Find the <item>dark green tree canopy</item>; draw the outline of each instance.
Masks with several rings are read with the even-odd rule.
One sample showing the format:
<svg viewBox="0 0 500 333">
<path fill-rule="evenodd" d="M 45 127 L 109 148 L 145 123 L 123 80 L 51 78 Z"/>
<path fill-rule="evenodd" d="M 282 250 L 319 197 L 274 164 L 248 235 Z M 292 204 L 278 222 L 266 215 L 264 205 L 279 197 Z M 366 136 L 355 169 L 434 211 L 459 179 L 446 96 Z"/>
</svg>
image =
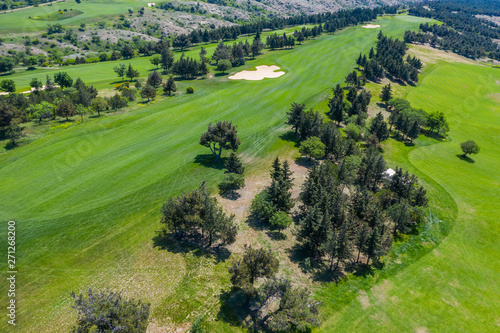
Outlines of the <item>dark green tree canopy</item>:
<svg viewBox="0 0 500 333">
<path fill-rule="evenodd" d="M 200 139 L 200 145 L 207 147 L 209 147 L 212 152 L 216 157 L 216 162 L 220 159 L 223 150 L 226 149 L 226 150 L 230 149 L 234 152 L 236 152 L 241 142 L 237 135 L 237 131 L 236 126 L 232 126 L 232 122 L 226 121 L 218 121 L 215 125 L 209 124 L 207 132 L 203 133 Z"/>
<path fill-rule="evenodd" d="M 88 289 L 86 293 L 78 295 L 71 293 L 74 303 L 73 307 L 77 312 L 78 317 L 75 325 L 71 331 L 75 333 L 92 332 L 127 332 L 144 333 L 147 329 L 150 310 L 150 304 L 139 301 L 125 299 L 120 292 L 115 292 L 107 290 L 101 291 L 95 291 Z"/>
<path fill-rule="evenodd" d="M 470 140 L 467 141 L 460 144 L 462 150 L 464 154 L 464 156 L 467 156 L 469 154 L 478 154 L 480 150 L 480 147 L 474 141 Z"/>
</svg>

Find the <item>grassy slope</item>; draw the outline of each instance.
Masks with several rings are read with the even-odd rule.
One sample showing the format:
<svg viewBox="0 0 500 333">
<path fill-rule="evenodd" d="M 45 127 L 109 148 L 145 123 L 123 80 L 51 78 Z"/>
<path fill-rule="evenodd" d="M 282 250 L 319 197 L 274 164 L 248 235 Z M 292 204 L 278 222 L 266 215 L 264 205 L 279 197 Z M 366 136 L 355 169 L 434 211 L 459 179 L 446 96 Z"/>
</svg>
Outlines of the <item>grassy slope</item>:
<svg viewBox="0 0 500 333">
<path fill-rule="evenodd" d="M 410 266 L 371 288 L 367 283 L 355 300 L 336 314 L 327 322 L 325 332 L 377 331 L 382 332 L 493 332 L 499 330 L 499 314 L 500 280 L 498 276 L 500 251 L 497 238 L 500 228 L 498 222 L 500 194 L 499 144 L 500 122 L 500 109 L 497 97 L 500 92 L 500 71 L 475 65 L 441 62 L 425 69 L 421 82 L 416 88 L 408 88 L 403 92 L 414 106 L 430 111 L 443 111 L 448 117 L 451 129 L 448 142 L 431 144 L 431 140 L 420 137 L 418 148 L 412 149 L 394 141 L 388 143 L 390 153 L 389 160 L 392 165 L 401 165 L 423 178 L 430 186 L 433 196 L 433 204 L 445 208 L 455 219 L 454 227 L 448 237 L 434 250 Z M 459 143 L 469 139 L 475 140 L 482 149 L 481 154 L 471 157 L 476 163 L 470 163 L 457 157 L 460 152 Z M 454 202 L 445 203 L 451 195 Z"/>
<path fill-rule="evenodd" d="M 18 222 L 18 283 L 19 319 L 18 332 L 56 331 L 69 325 L 74 319 L 68 295 L 73 290 L 80 290 L 89 286 L 125 289 L 127 296 L 138 297 L 153 304 L 152 325 L 188 322 L 204 308 L 213 319 L 218 313 L 218 294 L 229 285 L 225 265 L 194 252 L 183 254 L 174 249 L 163 251 L 153 248 L 151 240 L 159 226 L 159 207 L 168 196 L 196 186 L 204 178 L 213 186 L 222 176 L 223 171 L 202 165 L 212 159 L 207 150 L 197 144 L 200 135 L 210 121 L 221 119 L 231 120 L 238 125 L 243 144 L 240 151 L 251 163 L 248 172 L 267 166 L 270 158 L 292 145 L 278 138 L 284 130 L 285 111 L 292 101 L 307 102 L 311 105 L 322 101 L 328 96 L 333 85 L 344 78 L 360 51 L 366 52 L 376 39 L 377 31 L 358 27 L 313 41 L 292 51 L 273 51 L 251 64 L 278 64 L 288 73 L 279 79 L 256 82 L 231 82 L 224 78 L 194 82 L 196 95 L 184 95 L 158 102 L 135 112 L 100 119 L 70 128 L 0 156 L 0 216 L 1 220 L 14 219 Z M 403 16 L 378 20 L 388 34 L 401 36 L 406 29 L 419 27 L 420 19 Z M 235 328 L 221 321 L 212 323 L 211 331 L 239 331 Z M 5 240 L 5 230 L 0 230 L 0 239 Z M 2 285 L 2 303 L 6 294 Z"/>
<path fill-rule="evenodd" d="M 135 11 L 143 6 L 147 7 L 147 1 L 123 0 L 102 0 L 82 1 L 79 5 L 74 1 L 67 0 L 64 2 L 55 3 L 51 6 L 43 6 L 24 9 L 0 15 L 0 34 L 23 33 L 31 33 L 45 30 L 48 24 L 54 24 L 59 23 L 65 26 L 76 26 L 83 22 L 87 23 L 94 22 L 105 19 L 105 15 L 113 16 L 127 13 L 129 8 Z M 59 21 L 47 21 L 30 19 L 29 17 L 39 17 L 52 14 L 65 9 L 70 10 L 71 7 L 74 10 L 81 10 L 83 14 Z"/>
</svg>

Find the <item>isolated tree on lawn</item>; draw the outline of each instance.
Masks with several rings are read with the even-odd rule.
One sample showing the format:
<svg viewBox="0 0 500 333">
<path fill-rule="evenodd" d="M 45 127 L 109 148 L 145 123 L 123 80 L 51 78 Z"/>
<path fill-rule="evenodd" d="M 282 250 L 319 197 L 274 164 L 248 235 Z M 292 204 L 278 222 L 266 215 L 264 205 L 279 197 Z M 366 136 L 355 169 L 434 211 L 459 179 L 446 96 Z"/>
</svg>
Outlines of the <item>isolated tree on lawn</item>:
<svg viewBox="0 0 500 333">
<path fill-rule="evenodd" d="M 132 82 L 134 78 L 139 77 L 139 72 L 132 67 L 130 63 L 128 69 L 126 73 L 126 77 L 130 78 L 130 79 Z"/>
<path fill-rule="evenodd" d="M 172 92 L 176 92 L 177 90 L 177 88 L 173 76 L 170 76 L 165 84 L 163 84 L 163 88 L 164 92 L 168 94 L 168 96 L 171 96 Z"/>
<path fill-rule="evenodd" d="M 155 55 L 150 58 L 150 60 L 151 64 L 156 66 L 156 69 L 158 69 L 160 64 L 161 64 L 161 59 L 160 55 Z"/>
<path fill-rule="evenodd" d="M 163 81 L 161 76 L 157 71 L 153 71 L 148 77 L 147 84 L 148 84 L 156 88 L 161 85 Z"/>
<path fill-rule="evenodd" d="M 61 88 L 65 88 L 70 87 L 73 85 L 73 79 L 65 72 L 60 72 L 55 74 L 54 75 L 54 80 Z"/>
<path fill-rule="evenodd" d="M 77 320 L 76 324 L 73 328 L 73 332 L 88 332 L 96 330 L 96 332 L 125 332 L 146 333 L 150 311 L 150 304 L 139 301 L 125 299 L 120 292 L 114 292 L 109 290 L 99 291 L 93 291 L 89 288 L 85 294 L 76 295 L 73 291 L 71 294 L 74 302 L 73 308 L 77 311 Z"/>
<path fill-rule="evenodd" d="M 140 93 L 142 98 L 146 98 L 148 99 L 147 102 L 151 101 L 149 100 L 155 98 L 157 92 L 155 88 L 148 84 L 146 84 L 141 91 L 141 93 Z"/>
<path fill-rule="evenodd" d="M 230 280 L 234 287 L 241 289 L 244 291 L 252 291 L 256 279 L 260 277 L 272 277 L 278 271 L 279 265 L 279 261 L 270 250 L 260 249 L 255 249 L 246 246 L 242 257 L 233 261 L 232 265 L 228 269 L 230 275 Z"/>
<path fill-rule="evenodd" d="M 117 66 L 116 65 L 113 69 L 119 78 L 120 76 L 121 78 L 121 80 L 124 81 L 124 78 L 126 74 L 127 70 L 127 69 L 126 65 L 122 63 Z"/>
<path fill-rule="evenodd" d="M 467 156 L 469 154 L 478 154 L 480 150 L 480 147 L 474 141 L 470 140 L 467 141 L 460 144 L 460 145 L 463 152 L 464 153 L 463 156 Z"/>
<path fill-rule="evenodd" d="M 382 89 L 380 96 L 381 101 L 385 103 L 385 104 L 387 108 L 387 103 L 391 100 L 393 96 L 392 91 L 391 85 L 389 84 L 387 85 L 385 85 Z"/>
<path fill-rule="evenodd" d="M 232 126 L 232 122 L 226 121 L 218 121 L 215 125 L 209 124 L 207 132 L 203 133 L 200 139 L 200 145 L 207 147 L 209 147 L 212 152 L 216 157 L 215 162 L 219 161 L 220 158 L 224 149 L 230 149 L 234 152 L 236 152 L 241 142 L 237 135 L 237 131 L 236 126 Z"/>
</svg>

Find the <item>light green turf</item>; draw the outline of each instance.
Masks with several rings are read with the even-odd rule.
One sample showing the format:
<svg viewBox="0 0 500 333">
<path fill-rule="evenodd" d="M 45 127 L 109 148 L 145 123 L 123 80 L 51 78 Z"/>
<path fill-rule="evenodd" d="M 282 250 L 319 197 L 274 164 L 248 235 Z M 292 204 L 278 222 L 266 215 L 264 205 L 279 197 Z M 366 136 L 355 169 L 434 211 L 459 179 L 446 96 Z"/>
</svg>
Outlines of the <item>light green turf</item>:
<svg viewBox="0 0 500 333">
<path fill-rule="evenodd" d="M 159 226 L 159 208 L 168 196 L 195 187 L 203 178 L 212 186 L 222 179 L 223 171 L 196 163 L 213 160 L 208 150 L 196 144 L 209 122 L 221 119 L 233 121 L 238 127 L 243 143 L 240 150 L 250 174 L 268 167 L 270 159 L 278 153 L 290 150 L 293 145 L 279 138 L 285 131 L 285 113 L 291 102 L 304 102 L 311 106 L 321 103 L 331 94 L 330 89 L 354 67 L 354 61 L 360 51 L 367 52 L 375 41 L 378 30 L 356 27 L 312 41 L 293 50 L 270 52 L 247 66 L 276 64 L 288 73 L 280 78 L 256 82 L 230 81 L 223 77 L 191 82 L 197 92 L 193 95 L 183 95 L 150 104 L 140 109 L 83 123 L 38 140 L 0 156 L 0 220 L 17 220 L 19 324 L 14 332 L 47 332 L 66 331 L 75 318 L 70 306 L 69 292 L 90 286 L 124 289 L 126 294 L 153 303 L 151 325 L 166 326 L 172 321 L 177 325 L 191 321 L 201 311 L 207 312 L 210 332 L 234 332 L 240 329 L 223 321 L 215 321 L 219 310 L 219 294 L 229 286 L 226 264 L 198 255 L 196 251 L 185 254 L 152 248 L 152 239 Z M 402 36 L 405 30 L 417 28 L 423 20 L 406 16 L 382 18 L 377 21 L 391 36 Z M 2 283 L 0 300 L 4 305 L 6 292 Z M 3 245 L 6 229 L 0 229 L 0 238 Z M 2 260 L 0 271 L 6 270 Z M 174 331 L 173 327 L 167 326 L 166 331 Z M 2 320 L 0 330 L 7 324 Z"/>
<path fill-rule="evenodd" d="M 421 137 L 417 148 L 412 149 L 393 141 L 388 142 L 389 158 L 391 165 L 402 165 L 425 180 L 432 193 L 432 205 L 443 209 L 442 216 L 451 215 L 455 220 L 450 234 L 438 247 L 416 262 L 385 280 L 380 279 L 374 288 L 366 281 L 353 283 L 349 292 L 346 286 L 340 288 L 353 299 L 351 303 L 336 313 L 326 324 L 325 332 L 499 332 L 500 308 L 500 247 L 498 242 L 500 203 L 500 109 L 498 96 L 500 96 L 500 70 L 474 65 L 442 62 L 425 69 L 418 87 L 405 89 L 408 100 L 416 107 L 431 111 L 442 111 L 447 115 L 451 129 L 448 142 L 439 143 Z M 459 144 L 469 139 L 475 140 L 481 148 L 480 155 L 472 156 L 473 164 L 461 159 L 457 155 L 461 153 Z M 327 294 L 328 288 L 322 296 L 329 302 L 333 297 Z M 359 287 L 365 291 L 358 292 Z"/>
<path fill-rule="evenodd" d="M 94 0 L 82 1 L 79 5 L 74 1 L 66 0 L 66 1 L 55 3 L 51 6 L 42 6 L 22 9 L 17 11 L 0 14 L 0 34 L 25 33 L 29 34 L 43 30 L 50 24 L 60 23 L 64 26 L 76 26 L 83 22 L 88 24 L 116 15 L 128 13 L 128 9 L 133 9 L 135 12 L 142 7 L 147 7 L 147 1 L 127 0 Z M 72 7 L 73 10 L 78 10 L 84 13 L 64 20 L 54 21 L 46 21 L 31 19 L 29 17 L 42 17 L 66 9 L 69 11 Z"/>
</svg>

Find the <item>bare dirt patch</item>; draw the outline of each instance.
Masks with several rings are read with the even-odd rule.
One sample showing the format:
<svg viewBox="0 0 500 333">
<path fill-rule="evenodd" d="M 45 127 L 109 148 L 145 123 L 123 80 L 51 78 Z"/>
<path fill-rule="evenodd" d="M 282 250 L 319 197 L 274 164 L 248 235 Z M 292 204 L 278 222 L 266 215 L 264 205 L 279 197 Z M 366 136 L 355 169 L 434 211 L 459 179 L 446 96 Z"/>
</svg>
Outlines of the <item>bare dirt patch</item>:
<svg viewBox="0 0 500 333">
<path fill-rule="evenodd" d="M 264 65 L 262 66 L 257 66 L 255 71 L 249 71 L 245 70 L 228 77 L 228 79 L 233 80 L 249 80 L 251 81 L 262 80 L 265 78 L 276 78 L 280 77 L 286 73 L 283 71 L 275 72 L 281 69 L 277 65 L 268 66 Z"/>
<path fill-rule="evenodd" d="M 247 177 L 245 187 L 238 192 L 239 196 L 236 200 L 233 200 L 219 196 L 218 199 L 226 212 L 234 214 L 239 225 L 240 229 L 236 242 L 227 248 L 233 253 L 243 253 L 244 246 L 265 247 L 272 247 L 272 251 L 276 254 L 280 262 L 280 270 L 279 275 L 288 276 L 293 276 L 295 282 L 304 285 L 311 285 L 310 277 L 301 270 L 298 263 L 292 260 L 290 254 L 296 242 L 297 226 L 293 225 L 286 230 L 280 233 L 272 230 L 263 225 L 259 225 L 249 219 L 251 203 L 256 194 L 261 191 L 270 184 L 270 175 L 266 172 L 261 174 Z M 300 188 L 307 176 L 308 168 L 293 161 L 289 160 L 291 170 L 294 178 L 292 192 L 292 197 L 296 199 L 300 192 Z"/>
<path fill-rule="evenodd" d="M 363 309 L 364 310 L 365 310 L 371 305 L 369 299 L 369 298 L 367 294 L 364 290 L 361 290 L 357 298 L 361 305 Z"/>
</svg>

